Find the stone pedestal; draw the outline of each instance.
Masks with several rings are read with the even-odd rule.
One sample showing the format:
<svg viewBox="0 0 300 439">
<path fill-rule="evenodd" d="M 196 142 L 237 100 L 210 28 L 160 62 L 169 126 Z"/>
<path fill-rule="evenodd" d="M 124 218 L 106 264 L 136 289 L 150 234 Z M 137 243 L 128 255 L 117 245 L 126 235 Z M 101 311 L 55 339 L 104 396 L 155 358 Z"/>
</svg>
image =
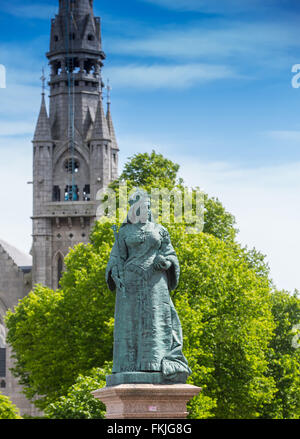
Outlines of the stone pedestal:
<svg viewBox="0 0 300 439">
<path fill-rule="evenodd" d="M 124 384 L 116 386 L 107 387 L 91 392 L 95 398 L 101 400 L 106 406 L 107 410 L 106 419 L 148 419 L 152 418 L 161 419 L 184 419 L 188 416 L 186 405 L 192 398 L 200 393 L 201 388 L 195 386 L 184 384 L 161 385 L 149 384 Z"/>
</svg>

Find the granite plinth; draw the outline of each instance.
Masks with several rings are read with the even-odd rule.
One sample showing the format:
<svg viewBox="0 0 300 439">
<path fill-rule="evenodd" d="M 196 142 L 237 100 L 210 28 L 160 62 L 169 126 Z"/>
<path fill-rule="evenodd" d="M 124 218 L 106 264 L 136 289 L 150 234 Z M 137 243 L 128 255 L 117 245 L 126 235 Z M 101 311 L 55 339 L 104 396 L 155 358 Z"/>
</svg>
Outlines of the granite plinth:
<svg viewBox="0 0 300 439">
<path fill-rule="evenodd" d="M 161 372 L 123 372 L 113 374 L 106 377 L 106 386 L 108 387 L 115 386 L 123 384 L 179 384 L 185 384 L 188 377 L 188 373 L 177 373 L 175 378 L 171 379 L 166 378 Z"/>
<path fill-rule="evenodd" d="M 152 418 L 161 419 L 185 419 L 188 414 L 186 406 L 191 399 L 200 393 L 201 388 L 186 384 L 157 385 L 153 384 L 123 384 L 118 386 L 106 387 L 92 392 L 93 396 L 97 399 L 101 400 L 106 406 L 107 411 L 106 416 L 107 419 L 148 419 Z"/>
</svg>

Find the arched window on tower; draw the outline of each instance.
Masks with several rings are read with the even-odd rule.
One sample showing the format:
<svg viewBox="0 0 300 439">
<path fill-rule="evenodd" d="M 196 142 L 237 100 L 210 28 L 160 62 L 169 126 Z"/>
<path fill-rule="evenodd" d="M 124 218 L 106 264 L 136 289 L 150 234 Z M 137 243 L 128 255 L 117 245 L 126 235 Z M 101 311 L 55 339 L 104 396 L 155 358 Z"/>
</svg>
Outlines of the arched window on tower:
<svg viewBox="0 0 300 439">
<path fill-rule="evenodd" d="M 5 380 L 2 379 L 6 377 L 6 333 L 4 325 L 0 323 L 0 378 L 2 378 L 1 383 L 1 387 L 5 387 Z"/>
<path fill-rule="evenodd" d="M 61 201 L 61 196 L 60 187 L 55 185 L 53 188 L 53 200 L 54 202 L 58 202 Z"/>
<path fill-rule="evenodd" d="M 90 186 L 91 185 L 87 184 L 84 186 L 83 193 L 83 201 L 90 201 Z"/>
<path fill-rule="evenodd" d="M 79 189 L 77 185 L 67 185 L 65 189 L 65 201 L 79 201 Z"/>
<path fill-rule="evenodd" d="M 60 286 L 60 282 L 63 272 L 63 257 L 60 255 L 59 254 L 57 261 L 57 288 L 61 287 Z"/>
</svg>

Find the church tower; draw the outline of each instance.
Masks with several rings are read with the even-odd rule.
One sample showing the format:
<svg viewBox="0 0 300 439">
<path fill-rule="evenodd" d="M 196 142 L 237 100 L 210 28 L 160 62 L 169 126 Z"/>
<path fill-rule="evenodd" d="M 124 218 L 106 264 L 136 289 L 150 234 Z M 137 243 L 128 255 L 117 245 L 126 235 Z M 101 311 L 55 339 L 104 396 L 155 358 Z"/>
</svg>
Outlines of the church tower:
<svg viewBox="0 0 300 439">
<path fill-rule="evenodd" d="M 101 71 L 105 57 L 102 47 L 100 18 L 93 16 L 93 0 L 60 0 L 58 13 L 51 23 L 50 50 L 47 54 L 51 70 L 49 116 L 46 109 L 45 94 L 43 89 L 41 108 L 33 140 L 33 242 L 32 250 L 33 262 L 33 285 L 39 283 L 57 289 L 63 269 L 63 261 L 70 248 L 81 242 L 87 243 L 96 216 L 96 195 L 99 190 L 105 187 L 118 176 L 118 147 L 113 125 L 109 100 L 106 115 L 103 107 Z"/>
</svg>

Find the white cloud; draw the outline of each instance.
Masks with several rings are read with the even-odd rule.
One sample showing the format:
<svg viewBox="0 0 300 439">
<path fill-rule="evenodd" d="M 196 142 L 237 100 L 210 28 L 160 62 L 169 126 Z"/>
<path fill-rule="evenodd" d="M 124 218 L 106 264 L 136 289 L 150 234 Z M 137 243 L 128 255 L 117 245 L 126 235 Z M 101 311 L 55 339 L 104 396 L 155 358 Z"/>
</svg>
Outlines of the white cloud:
<svg viewBox="0 0 300 439">
<path fill-rule="evenodd" d="M 0 138 L 3 136 L 14 136 L 26 134 L 33 134 L 33 125 L 30 123 L 28 123 L 20 121 L 8 121 L 6 122 L 0 121 Z"/>
<path fill-rule="evenodd" d="M 0 135 L 9 135 L 14 123 L 16 129 L 11 134 L 28 134 L 30 129 L 29 125 L 35 122 L 39 109 L 41 98 L 41 83 L 40 78 L 42 73 L 42 68 L 48 62 L 40 54 L 40 49 L 37 50 L 41 42 L 39 38 L 23 45 L 5 44 L 0 44 L 0 62 L 6 66 L 6 88 L 0 90 L 0 114 L 1 120 L 0 131 Z"/>
<path fill-rule="evenodd" d="M 7 4 L 1 4 L 1 10 L 11 15 L 18 17 L 24 18 L 48 20 L 52 16 L 57 12 L 57 6 L 50 4 L 38 2 L 30 2 L 30 4 L 25 4 L 11 1 Z"/>
<path fill-rule="evenodd" d="M 251 169 L 239 167 L 226 163 L 204 163 L 198 158 L 174 157 L 175 161 L 181 164 L 181 173 L 186 183 L 192 186 L 198 185 L 212 196 L 218 197 L 229 211 L 236 216 L 239 230 L 239 239 L 242 244 L 254 247 L 266 254 L 271 270 L 271 275 L 278 287 L 292 291 L 296 288 L 300 289 L 299 252 L 300 244 L 300 205 L 299 201 L 300 187 L 300 163 L 296 163 L 277 166 L 256 168 Z"/>
<path fill-rule="evenodd" d="M 281 130 L 275 131 L 270 131 L 266 133 L 268 136 L 276 140 L 282 141 L 295 142 L 300 142 L 300 131 L 292 130 Z"/>
<path fill-rule="evenodd" d="M 105 74 L 108 75 L 112 83 L 119 87 L 124 86 L 134 88 L 138 87 L 145 88 L 187 88 L 199 83 L 229 78 L 233 78 L 238 76 L 233 70 L 225 66 L 219 65 L 197 64 L 173 65 L 161 65 L 157 64 L 151 65 L 144 65 L 130 64 L 132 65 L 118 66 L 105 69 Z"/>
<path fill-rule="evenodd" d="M 259 65 L 277 68 L 287 61 L 292 64 L 290 50 L 298 50 L 300 45 L 298 37 L 298 23 L 291 19 L 289 23 L 283 20 L 279 22 L 258 21 L 254 23 L 248 22 L 244 23 L 219 21 L 217 27 L 211 28 L 201 22 L 191 24 L 187 27 L 183 26 L 169 27 L 149 32 L 145 31 L 143 36 L 138 35 L 134 38 L 111 39 L 108 44 L 110 52 L 122 55 L 184 60 L 189 59 L 213 62 L 217 64 L 228 63 L 236 65 L 238 63 L 243 66 L 255 66 Z"/>
<path fill-rule="evenodd" d="M 24 139 L 0 138 L 0 152 L 1 156 L 0 167 L 0 181 L 2 206 L 0 218 L 0 234 L 1 238 L 9 242 L 18 248 L 28 253 L 31 246 L 31 222 L 30 217 L 32 214 L 32 185 L 28 185 L 27 182 L 32 180 L 32 146 L 30 138 Z"/>
<path fill-rule="evenodd" d="M 234 13 L 259 7 L 266 6 L 272 4 L 270 0 L 265 0 L 265 4 L 263 6 L 261 0 L 142 0 L 142 1 L 173 10 L 192 11 L 215 13 L 216 12 L 228 12 L 229 9 L 231 13 Z M 273 6 L 277 3 L 276 0 L 273 0 Z"/>
</svg>

